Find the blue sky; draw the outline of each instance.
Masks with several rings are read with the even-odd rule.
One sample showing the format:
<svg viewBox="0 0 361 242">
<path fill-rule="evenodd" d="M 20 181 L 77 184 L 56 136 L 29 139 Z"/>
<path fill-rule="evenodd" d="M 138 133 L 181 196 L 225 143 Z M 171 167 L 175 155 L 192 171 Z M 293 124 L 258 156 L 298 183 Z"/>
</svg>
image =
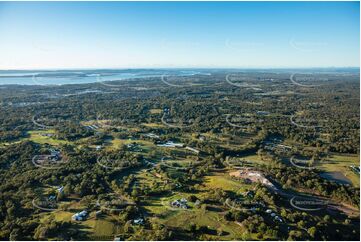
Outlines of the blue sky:
<svg viewBox="0 0 361 242">
<path fill-rule="evenodd" d="M 205 67 L 238 67 L 242 68 L 263 67 L 332 67 L 360 66 L 360 19 L 358 2 L 86 2 L 0 2 L 0 69 L 82 68 Z"/>
</svg>

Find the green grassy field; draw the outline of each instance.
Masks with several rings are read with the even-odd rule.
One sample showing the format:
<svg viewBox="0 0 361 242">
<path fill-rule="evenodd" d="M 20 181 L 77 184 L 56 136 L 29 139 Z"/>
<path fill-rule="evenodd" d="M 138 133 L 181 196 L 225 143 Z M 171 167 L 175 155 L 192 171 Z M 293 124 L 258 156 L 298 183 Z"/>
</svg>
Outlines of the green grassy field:
<svg viewBox="0 0 361 242">
<path fill-rule="evenodd" d="M 250 185 L 243 184 L 239 181 L 233 180 L 232 179 L 228 174 L 220 173 L 216 173 L 209 176 L 205 176 L 204 179 L 204 183 L 207 188 L 212 188 L 210 189 L 219 188 L 225 190 L 236 192 L 240 191 L 242 192 L 246 191 L 249 186 Z"/>
<path fill-rule="evenodd" d="M 212 230 L 222 230 L 226 234 L 222 236 L 215 235 L 217 234 L 208 235 L 212 240 L 216 240 L 220 239 L 225 240 L 239 240 L 244 232 L 243 228 L 237 224 L 233 222 L 229 222 L 224 219 L 222 214 L 216 212 L 210 211 L 204 211 L 200 209 L 196 210 L 191 210 L 179 211 L 170 215 L 165 223 L 166 225 L 174 227 L 187 228 L 185 225 L 192 223 L 199 226 L 206 226 Z"/>
<path fill-rule="evenodd" d="M 49 144 L 55 146 L 63 145 L 67 144 L 71 144 L 72 142 L 67 141 L 63 140 L 59 140 L 52 137 L 48 137 L 43 135 L 46 134 L 53 134 L 56 132 L 53 130 L 38 130 L 36 131 L 30 131 L 28 132 L 29 136 L 29 138 L 25 138 L 24 140 L 29 140 L 39 144 Z"/>
<path fill-rule="evenodd" d="M 339 154 L 334 154 L 323 163 L 318 163 L 316 167 L 324 171 L 329 172 L 340 172 L 350 180 L 354 186 L 359 187 L 360 185 L 360 177 L 349 168 L 350 165 L 355 165 L 359 166 L 360 164 L 360 159 L 358 155 L 349 154 L 347 155 L 343 154 L 337 155 Z"/>
</svg>

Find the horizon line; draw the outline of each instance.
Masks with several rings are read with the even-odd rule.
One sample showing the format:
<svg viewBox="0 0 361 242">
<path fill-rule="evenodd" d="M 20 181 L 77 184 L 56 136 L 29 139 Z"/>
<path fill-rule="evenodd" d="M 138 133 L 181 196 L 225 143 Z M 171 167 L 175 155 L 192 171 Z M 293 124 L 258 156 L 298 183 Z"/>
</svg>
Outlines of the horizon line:
<svg viewBox="0 0 361 242">
<path fill-rule="evenodd" d="M 215 66 L 209 67 L 183 67 L 179 66 L 181 67 L 70 67 L 48 68 L 18 68 L 0 69 L 0 71 L 47 71 L 70 70 L 129 70 L 146 69 L 150 70 L 165 69 L 333 69 L 337 68 L 348 69 L 360 69 L 361 67 L 359 66 L 333 66 L 323 67 L 317 66 L 295 67 L 220 67 L 213 67 Z"/>
</svg>

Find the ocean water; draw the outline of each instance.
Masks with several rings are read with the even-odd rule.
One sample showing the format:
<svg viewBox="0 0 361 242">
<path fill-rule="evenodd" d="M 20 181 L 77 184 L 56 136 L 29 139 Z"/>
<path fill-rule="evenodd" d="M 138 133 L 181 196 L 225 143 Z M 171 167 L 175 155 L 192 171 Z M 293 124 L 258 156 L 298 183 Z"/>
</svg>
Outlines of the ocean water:
<svg viewBox="0 0 361 242">
<path fill-rule="evenodd" d="M 152 70 L 102 70 L 88 70 L 84 71 L 0 71 L 0 85 L 54 85 L 77 84 L 104 82 L 122 80 L 127 79 L 151 77 L 160 77 L 163 75 L 189 75 L 200 74 L 200 72 L 191 70 L 187 71 L 181 70 L 183 71 L 174 70 L 170 71 Z"/>
</svg>

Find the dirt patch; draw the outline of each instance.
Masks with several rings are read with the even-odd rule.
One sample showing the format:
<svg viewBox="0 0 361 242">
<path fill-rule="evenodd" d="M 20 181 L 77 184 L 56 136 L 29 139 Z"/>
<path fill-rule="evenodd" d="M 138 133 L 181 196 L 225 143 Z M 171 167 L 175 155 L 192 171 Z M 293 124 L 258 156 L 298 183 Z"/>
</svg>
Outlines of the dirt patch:
<svg viewBox="0 0 361 242">
<path fill-rule="evenodd" d="M 235 177 L 243 179 L 246 181 L 250 183 L 260 183 L 270 188 L 275 189 L 275 186 L 266 178 L 262 172 L 254 170 L 248 169 L 243 169 L 235 171 L 229 173 L 229 175 Z"/>
</svg>

